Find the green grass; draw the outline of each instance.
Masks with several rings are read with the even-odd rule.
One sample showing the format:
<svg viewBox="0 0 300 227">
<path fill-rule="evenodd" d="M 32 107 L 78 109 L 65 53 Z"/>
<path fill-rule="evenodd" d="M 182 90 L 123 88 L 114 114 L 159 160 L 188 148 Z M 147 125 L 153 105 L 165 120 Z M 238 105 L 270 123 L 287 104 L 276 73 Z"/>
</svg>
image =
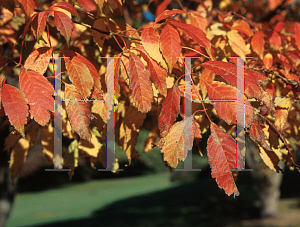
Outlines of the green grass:
<svg viewBox="0 0 300 227">
<path fill-rule="evenodd" d="M 160 174 L 156 175 L 150 175 L 146 176 L 120 179 L 113 179 L 97 181 L 91 181 L 87 183 L 69 186 L 40 192 L 28 193 L 23 193 L 17 196 L 7 227 L 24 226 L 30 226 L 43 223 L 52 222 L 68 219 L 77 219 L 89 217 L 95 209 L 98 209 L 122 199 L 134 196 L 141 195 L 172 187 L 172 185 L 169 180 L 169 174 Z"/>
</svg>

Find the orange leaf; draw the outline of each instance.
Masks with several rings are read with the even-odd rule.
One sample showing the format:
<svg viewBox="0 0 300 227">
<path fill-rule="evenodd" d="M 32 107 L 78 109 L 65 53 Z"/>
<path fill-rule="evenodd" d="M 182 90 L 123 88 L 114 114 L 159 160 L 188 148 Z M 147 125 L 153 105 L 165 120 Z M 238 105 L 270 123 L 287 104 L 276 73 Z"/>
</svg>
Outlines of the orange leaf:
<svg viewBox="0 0 300 227">
<path fill-rule="evenodd" d="M 53 49 L 52 47 L 42 47 L 33 51 L 28 57 L 25 62 L 24 67 L 27 70 L 32 70 L 42 75 L 44 74 L 47 69 L 48 66 L 50 61 L 50 57 L 52 53 Z"/>
<path fill-rule="evenodd" d="M 56 26 L 58 31 L 64 36 L 68 44 L 69 44 L 70 38 L 72 33 L 73 27 L 74 26 L 71 19 L 70 20 L 69 16 L 62 12 L 58 11 L 54 11 L 54 15 L 55 23 Z"/>
<path fill-rule="evenodd" d="M 182 50 L 180 37 L 176 29 L 169 25 L 166 25 L 162 31 L 160 35 L 160 39 L 161 43 L 160 48 L 165 59 L 168 65 L 169 73 L 171 73 L 174 66 L 180 56 L 181 50 L 181 48 Z"/>
<path fill-rule="evenodd" d="M 237 31 L 229 31 L 228 30 L 227 35 L 229 42 L 229 44 L 234 52 L 239 56 L 241 57 L 245 57 L 246 49 L 245 41 L 241 35 L 239 35 Z"/>
<path fill-rule="evenodd" d="M 77 11 L 76 10 L 73 6 L 72 4 L 65 2 L 58 2 L 60 3 L 55 3 L 50 9 L 51 11 L 51 9 L 55 11 L 57 10 L 54 8 L 58 8 L 57 7 L 65 10 L 69 12 L 74 15 L 77 15 Z"/>
<path fill-rule="evenodd" d="M 28 108 L 28 101 L 23 91 L 22 91 L 17 88 L 7 84 L 4 84 L 2 90 L 2 101 L 6 115 L 8 116 L 10 122 L 20 134 L 24 137 L 25 137 L 24 129 L 24 125 L 27 124 Z"/>
<path fill-rule="evenodd" d="M 289 111 L 291 107 L 291 100 L 290 98 L 286 98 L 276 107 L 275 114 L 275 120 L 274 124 L 278 129 L 282 134 L 289 126 L 289 124 L 287 120 Z"/>
<path fill-rule="evenodd" d="M 151 27 L 144 29 L 141 35 L 142 43 L 144 49 L 152 59 L 153 59 L 163 67 L 167 70 L 167 66 L 163 58 L 159 48 L 160 44 L 159 37 L 160 36 L 156 35 L 155 30 Z"/>
<path fill-rule="evenodd" d="M 172 9 L 174 10 L 166 10 L 158 16 L 157 17 L 155 20 L 155 24 L 156 23 L 169 17 L 172 17 L 177 14 L 188 13 L 178 9 Z"/>
<path fill-rule="evenodd" d="M 167 135 L 158 142 L 155 145 L 161 148 L 161 153 L 164 153 L 164 160 L 168 162 L 168 163 L 172 168 L 176 168 L 178 164 L 179 160 L 184 161 L 187 155 L 187 152 L 193 148 L 193 142 L 196 130 L 196 125 L 194 119 L 194 115 L 179 122 L 176 122 L 170 129 Z"/>
<path fill-rule="evenodd" d="M 175 27 L 185 31 L 190 37 L 193 41 L 197 42 L 200 46 L 204 47 L 211 58 L 212 58 L 211 48 L 211 44 L 209 39 L 207 38 L 205 33 L 199 28 L 196 28 L 196 27 L 192 25 L 186 24 L 172 20 L 168 20 L 169 23 L 175 26 Z"/>
<path fill-rule="evenodd" d="M 202 73 L 201 75 L 200 82 L 200 86 L 202 94 L 203 94 L 207 93 L 206 86 L 204 81 L 213 81 L 214 79 L 214 73 L 210 70 L 207 68 L 205 68 Z M 199 99 L 198 97 L 197 99 Z"/>
<path fill-rule="evenodd" d="M 32 13 L 34 12 L 35 4 L 34 0 L 18 0 L 25 12 L 27 18 L 29 18 Z"/>
<path fill-rule="evenodd" d="M 256 119 L 254 119 L 250 129 L 250 133 L 249 134 L 250 138 L 257 142 L 258 142 L 258 144 L 267 150 L 271 151 L 271 149 L 267 143 L 266 142 L 268 139 L 264 132 L 259 124 Z"/>
<path fill-rule="evenodd" d="M 237 66 L 233 64 L 220 61 L 211 61 L 201 64 L 201 65 L 206 68 L 207 68 L 216 74 L 220 75 L 232 85 L 236 87 L 237 87 L 237 79 L 242 80 L 238 77 L 237 72 Z M 267 78 L 261 74 L 257 72 L 251 70 L 245 69 L 244 74 L 245 93 L 248 98 L 252 98 L 254 97 L 258 99 L 261 99 L 263 90 L 262 89 L 258 83 L 267 80 Z"/>
<path fill-rule="evenodd" d="M 146 69 L 143 63 L 135 54 L 131 53 L 130 54 L 129 74 L 130 88 L 132 91 L 132 95 L 133 99 L 137 106 L 138 110 L 142 112 L 142 113 L 146 113 L 150 111 L 151 109 L 151 103 L 153 100 L 153 92 L 150 79 L 149 77 L 149 73 Z"/>
<path fill-rule="evenodd" d="M 90 96 L 94 83 L 93 81 L 93 77 L 90 72 L 89 68 L 83 63 L 81 58 L 74 54 L 74 52 L 68 52 L 64 53 L 64 57 L 69 57 L 71 58 L 64 58 L 64 59 L 66 63 L 66 67 L 69 74 L 69 77 L 71 81 L 76 87 L 82 96 L 86 99 Z"/>
<path fill-rule="evenodd" d="M 261 59 L 263 59 L 264 45 L 265 41 L 264 43 L 264 35 L 262 31 L 258 32 L 256 32 L 252 38 L 251 42 L 251 46 L 252 46 L 254 52 L 258 54 Z"/>
<path fill-rule="evenodd" d="M 161 137 L 163 137 L 167 134 L 177 117 L 180 109 L 180 91 L 178 88 L 178 83 L 176 82 L 172 88 L 169 91 L 162 105 L 161 113 L 160 113 L 158 122 L 160 131 Z"/>
<path fill-rule="evenodd" d="M 269 69 L 272 67 L 273 63 L 273 57 L 271 53 L 267 53 L 264 57 L 263 61 L 266 68 Z"/>
<path fill-rule="evenodd" d="M 233 23 L 231 30 L 236 30 L 248 36 L 249 37 L 251 37 L 253 34 L 252 30 L 250 28 L 249 24 L 244 20 L 239 19 L 237 20 Z"/>
<path fill-rule="evenodd" d="M 254 117 L 254 109 L 248 101 L 249 100 L 245 100 L 245 109 L 244 107 L 244 103 L 238 103 L 235 101 L 213 101 L 216 100 L 237 100 L 237 90 L 236 88 L 219 81 L 205 81 L 206 86 L 207 88 L 207 92 L 211 101 L 214 105 L 217 112 L 220 116 L 223 119 L 229 124 L 237 124 L 237 117 L 244 117 L 245 113 L 245 125 L 248 129 L 250 127 Z M 238 106 L 239 113 L 237 111 L 237 104 Z M 239 126 L 244 127 L 244 124 Z M 240 119 L 239 122 L 243 122 Z"/>
<path fill-rule="evenodd" d="M 79 54 L 80 53 L 75 52 L 75 53 L 79 60 L 81 60 L 83 64 L 85 64 L 93 78 L 94 84 L 94 92 L 98 93 L 98 95 L 103 93 L 101 89 L 100 77 L 98 71 L 92 63 L 87 59 Z"/>
<path fill-rule="evenodd" d="M 90 111 L 89 107 L 87 103 L 83 101 L 77 101 L 82 99 L 81 95 L 79 93 L 75 87 L 74 85 L 65 84 L 65 99 L 68 100 L 77 100 L 75 101 L 69 101 L 67 106 L 66 109 L 68 117 L 70 121 L 70 123 L 74 131 L 79 135 L 81 139 L 87 140 L 91 140 L 92 135 L 89 128 L 90 121 L 93 117 L 93 116 Z"/>
<path fill-rule="evenodd" d="M 269 42 L 280 51 L 281 51 L 281 38 L 279 34 L 275 31 L 273 31 L 270 38 L 269 37 Z"/>
<path fill-rule="evenodd" d="M 35 35 L 37 41 L 39 41 L 41 36 L 45 29 L 49 12 L 47 11 L 41 11 L 43 12 L 38 13 L 33 20 L 31 29 L 33 30 L 33 34 Z"/>
<path fill-rule="evenodd" d="M 216 182 L 218 183 L 219 188 L 223 188 L 229 197 L 233 192 L 234 196 L 239 196 L 239 192 L 235 184 L 231 170 L 236 168 L 240 169 L 243 167 L 243 163 L 241 154 L 237 150 L 236 142 L 231 136 L 226 133 L 215 124 L 211 122 L 211 134 L 208 140 L 207 149 L 207 153 L 210 166 L 212 170 L 212 177 L 216 178 Z"/>
<path fill-rule="evenodd" d="M 168 75 L 167 71 L 164 69 L 153 60 L 149 56 L 145 51 L 143 47 L 141 46 L 137 47 L 139 48 L 135 48 L 140 51 L 141 55 L 145 60 L 147 63 L 151 78 L 156 88 L 160 93 L 162 95 L 166 97 L 167 93 L 167 88 L 166 79 Z"/>
<path fill-rule="evenodd" d="M 44 77 L 36 72 L 32 71 L 28 71 L 22 67 L 19 78 L 21 91 L 22 90 L 28 99 L 30 107 L 29 111 L 31 115 L 40 125 L 44 126 L 48 123 L 50 119 L 50 115 L 49 111 L 54 112 L 54 100 L 52 96 L 54 94 L 54 90 L 52 86 L 48 80 Z"/>
</svg>

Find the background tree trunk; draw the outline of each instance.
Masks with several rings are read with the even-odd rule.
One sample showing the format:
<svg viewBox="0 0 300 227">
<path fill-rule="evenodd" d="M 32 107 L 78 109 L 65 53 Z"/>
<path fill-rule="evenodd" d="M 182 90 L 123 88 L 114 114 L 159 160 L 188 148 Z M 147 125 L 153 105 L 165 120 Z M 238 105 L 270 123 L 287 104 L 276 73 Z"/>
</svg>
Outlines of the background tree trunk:
<svg viewBox="0 0 300 227">
<path fill-rule="evenodd" d="M 262 203 L 261 210 L 261 218 L 271 217 L 275 217 L 278 212 L 278 204 L 280 197 L 280 186 L 282 181 L 283 173 L 277 173 L 272 170 L 265 164 L 261 158 L 258 150 L 251 142 L 247 137 L 246 140 L 246 164 L 249 169 L 254 169 L 251 173 L 253 181 L 253 187 L 257 192 L 259 196 Z M 280 168 L 284 168 L 283 162 L 279 163 Z"/>
</svg>

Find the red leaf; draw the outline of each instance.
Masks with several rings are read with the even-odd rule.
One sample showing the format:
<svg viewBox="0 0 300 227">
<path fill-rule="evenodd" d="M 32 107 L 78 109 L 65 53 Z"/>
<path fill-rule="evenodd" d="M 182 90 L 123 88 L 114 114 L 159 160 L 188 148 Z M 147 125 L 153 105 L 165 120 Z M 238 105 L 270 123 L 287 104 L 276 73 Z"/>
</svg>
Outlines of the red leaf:
<svg viewBox="0 0 300 227">
<path fill-rule="evenodd" d="M 173 16 L 177 14 L 188 13 L 186 12 L 178 9 L 175 9 L 171 10 L 166 10 L 158 16 L 157 17 L 155 20 L 155 23 L 159 23 L 158 22 L 167 18 Z"/>
<path fill-rule="evenodd" d="M 211 123 L 211 134 L 208 140 L 207 149 L 207 153 L 210 166 L 212 170 L 212 177 L 216 179 L 216 183 L 217 181 L 219 187 L 224 189 L 226 194 L 229 196 L 234 192 L 234 197 L 239 196 L 239 192 L 235 184 L 231 170 L 232 169 L 239 168 L 239 169 L 243 167 L 242 157 L 240 153 L 241 152 L 237 152 L 237 148 L 235 140 L 216 125 L 213 123 Z"/>
<path fill-rule="evenodd" d="M 24 67 L 27 70 L 32 70 L 42 75 L 44 74 L 47 69 L 48 66 L 50 61 L 50 57 L 52 53 L 53 49 L 52 47 L 42 47 L 33 51 L 28 57 L 25 62 Z"/>
<path fill-rule="evenodd" d="M 75 52 L 75 53 L 79 60 L 81 60 L 83 64 L 85 64 L 93 78 L 94 84 L 94 92 L 98 92 L 96 93 L 101 94 L 103 93 L 101 89 L 100 77 L 98 71 L 92 63 L 87 59 L 79 54 L 80 53 Z"/>
<path fill-rule="evenodd" d="M 18 0 L 25 12 L 27 18 L 30 18 L 30 15 L 34 12 L 35 4 L 34 0 Z"/>
<path fill-rule="evenodd" d="M 156 35 L 155 30 L 151 27 L 144 29 L 141 35 L 142 43 L 143 46 L 145 51 L 149 54 L 148 55 L 163 67 L 167 69 L 167 67 L 165 62 L 160 51 L 160 42 L 159 37 L 160 36 Z"/>
<path fill-rule="evenodd" d="M 196 128 L 197 127 L 194 120 L 194 116 L 191 116 L 183 120 L 175 123 L 170 129 L 167 135 L 158 142 L 155 145 L 161 148 L 161 153 L 164 153 L 164 159 L 172 168 L 176 168 L 178 164 L 178 159 L 184 161 L 186 158 L 188 151 L 192 149 Z"/>
<path fill-rule="evenodd" d="M 201 75 L 200 82 L 200 86 L 202 94 L 203 94 L 207 93 L 206 86 L 204 81 L 213 81 L 214 79 L 214 73 L 210 70 L 208 68 L 204 68 L 204 69 Z M 199 99 L 198 97 L 197 99 Z"/>
<path fill-rule="evenodd" d="M 50 9 L 54 10 L 54 12 L 56 7 L 61 8 L 68 11 L 69 12 L 74 15 L 77 15 L 77 11 L 76 10 L 73 6 L 72 4 L 65 2 L 58 2 L 60 3 L 55 3 Z"/>
<path fill-rule="evenodd" d="M 135 54 L 131 53 L 130 54 L 129 75 L 130 87 L 132 94 L 133 99 L 137 106 L 138 110 L 142 112 L 142 113 L 146 113 L 150 111 L 151 109 L 151 103 L 153 100 L 153 93 L 150 79 L 149 78 L 149 73 L 146 69 L 143 63 Z"/>
<path fill-rule="evenodd" d="M 245 109 L 244 107 L 244 103 L 238 103 L 235 101 L 213 101 L 216 100 L 237 100 L 237 90 L 236 88 L 219 81 L 205 81 L 206 86 L 207 88 L 207 92 L 211 101 L 214 105 L 217 112 L 220 116 L 223 119 L 229 124 L 237 124 L 237 117 L 241 118 L 245 116 L 245 127 L 249 128 L 254 118 L 254 109 L 248 101 L 249 100 L 245 100 Z M 237 113 L 237 105 L 239 105 L 238 109 L 239 111 Z M 244 127 L 244 124 L 239 126 Z M 243 122 L 241 119 L 239 122 Z"/>
<path fill-rule="evenodd" d="M 273 31 L 270 38 L 269 39 L 270 44 L 274 45 L 274 47 L 276 47 L 280 52 L 281 50 L 281 38 L 279 34 L 275 31 Z"/>
<path fill-rule="evenodd" d="M 64 59 L 66 63 L 66 67 L 69 74 L 69 77 L 71 81 L 76 87 L 82 96 L 86 99 L 90 96 L 94 83 L 93 78 L 88 67 L 83 63 L 81 58 L 77 56 L 75 56 L 74 52 L 67 52 L 63 54 L 65 55 L 63 56 L 68 57 L 68 56 L 71 58 L 64 58 Z"/>
<path fill-rule="evenodd" d="M 296 44 L 298 48 L 299 51 L 300 49 L 300 24 L 299 22 L 295 22 L 294 25 L 294 30 L 295 34 Z"/>
<path fill-rule="evenodd" d="M 141 55 L 145 60 L 147 63 L 149 72 L 153 82 L 156 88 L 160 93 L 162 95 L 166 97 L 167 93 L 167 88 L 166 79 L 168 75 L 167 71 L 164 69 L 153 60 L 149 56 L 146 52 L 142 46 L 137 47 L 139 48 L 135 48 L 140 51 Z"/>
<path fill-rule="evenodd" d="M 156 12 L 156 16 L 160 15 L 165 10 L 172 0 L 165 0 L 157 7 Z"/>
<path fill-rule="evenodd" d="M 264 148 L 267 150 L 272 151 L 268 144 L 266 143 L 267 137 L 259 124 L 256 119 L 254 119 L 250 129 L 250 135 L 249 133 L 250 138 L 257 142 Z"/>
<path fill-rule="evenodd" d="M 254 52 L 258 54 L 261 59 L 263 59 L 264 45 L 264 35 L 262 31 L 258 32 L 256 32 L 252 38 L 251 42 L 251 46 L 252 46 Z"/>
<path fill-rule="evenodd" d="M 28 108 L 28 101 L 23 92 L 17 88 L 7 84 L 4 84 L 2 90 L 2 101 L 6 115 L 8 116 L 10 122 L 20 134 L 24 137 L 25 137 L 24 129 L 24 125 L 27 124 Z"/>
<path fill-rule="evenodd" d="M 93 1 L 89 0 L 77 0 L 78 2 L 86 12 L 91 12 L 96 10 L 97 8 L 96 4 Z"/>
<path fill-rule="evenodd" d="M 82 101 L 69 101 L 67 106 L 66 109 L 69 120 L 73 130 L 79 135 L 81 139 L 87 140 L 91 139 L 92 135 L 90 131 L 89 126 L 90 122 L 93 117 L 93 116 L 90 111 L 89 107 L 87 103 Z M 68 100 L 81 100 L 82 98 L 80 94 L 78 92 L 74 85 L 65 84 L 65 99 Z"/>
<path fill-rule="evenodd" d="M 47 11 L 43 11 L 39 13 L 38 13 L 36 17 L 34 19 L 32 23 L 32 27 L 33 33 L 35 36 L 37 41 L 39 41 L 45 29 L 49 12 Z"/>
<path fill-rule="evenodd" d="M 171 73 L 174 66 L 180 56 L 181 50 L 181 42 L 180 37 L 176 29 L 169 25 L 166 25 L 162 31 L 160 37 L 161 44 L 160 48 L 165 59 L 168 65 L 169 71 L 169 73 Z"/>
<path fill-rule="evenodd" d="M 54 13 L 55 25 L 57 26 L 57 30 L 64 36 L 68 44 L 72 33 L 73 28 L 73 24 L 71 18 L 70 20 L 69 16 L 64 13 L 58 11 L 54 11 Z"/>
<path fill-rule="evenodd" d="M 186 31 L 190 38 L 196 42 L 201 46 L 205 48 L 207 52 L 210 56 L 212 58 L 211 48 L 211 44 L 209 39 L 207 38 L 205 33 L 199 28 L 196 28 L 196 27 L 192 25 L 186 24 L 172 20 L 168 20 L 169 23 L 182 30 Z"/>
<path fill-rule="evenodd" d="M 28 99 L 30 107 L 29 111 L 31 115 L 40 125 L 45 126 L 49 122 L 50 118 L 50 111 L 54 113 L 54 100 L 52 95 L 54 95 L 54 91 L 53 87 L 47 79 L 41 75 L 36 72 L 32 71 L 28 71 L 22 68 L 19 78 L 21 91 L 22 90 Z"/>
<path fill-rule="evenodd" d="M 175 121 L 178 115 L 180 108 L 180 91 L 178 87 L 178 83 L 176 82 L 172 88 L 168 92 L 167 96 L 162 105 L 161 113 L 160 113 L 158 122 L 160 131 L 161 137 L 164 137 L 168 132 L 171 127 Z"/>
<path fill-rule="evenodd" d="M 237 80 L 239 79 L 237 73 L 237 66 L 233 64 L 220 61 L 210 61 L 202 64 L 201 65 L 206 68 L 207 68 L 216 74 L 220 75 L 232 85 L 236 87 L 237 87 Z M 254 97 L 260 100 L 262 96 L 263 89 L 259 86 L 258 82 L 261 82 L 267 79 L 267 78 L 263 76 L 259 73 L 255 71 L 245 69 L 244 74 L 245 93 L 249 99 Z"/>
</svg>

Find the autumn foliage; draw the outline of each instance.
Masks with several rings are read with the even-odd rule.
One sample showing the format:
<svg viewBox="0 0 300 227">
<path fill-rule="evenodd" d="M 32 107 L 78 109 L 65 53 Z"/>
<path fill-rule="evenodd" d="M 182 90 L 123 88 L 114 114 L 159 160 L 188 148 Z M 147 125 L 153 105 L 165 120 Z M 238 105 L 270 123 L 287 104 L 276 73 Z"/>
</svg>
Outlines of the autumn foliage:
<svg viewBox="0 0 300 227">
<path fill-rule="evenodd" d="M 231 5 L 220 4 L 220 10 L 213 10 L 211 0 L 197 1 L 198 7 L 194 10 L 186 8 L 180 4 L 181 9 L 167 10 L 170 1 L 150 1 L 157 5 L 155 22 L 145 23 L 137 29 L 129 24 L 128 10 L 131 6 L 133 14 L 139 10 L 138 5 L 132 1 L 110 0 L 47 1 L 47 3 L 33 0 L 20 0 L 16 1 L 0 0 L 1 8 L 0 31 L 1 54 L 0 59 L 1 113 L 14 129 L 6 139 L 5 149 L 11 149 L 11 164 L 12 178 L 16 177 L 18 171 L 26 159 L 27 152 L 40 129 L 44 153 L 53 163 L 54 78 L 54 65 L 50 57 L 64 57 L 62 74 L 63 90 L 62 135 L 74 140 L 63 153 L 64 166 L 73 170 L 78 164 L 78 154 L 89 158 L 92 165 L 99 161 L 105 166 L 106 155 L 105 151 L 107 112 L 106 100 L 109 95 L 107 91 L 108 84 L 107 71 L 114 72 L 115 134 L 115 142 L 125 151 L 130 164 L 133 158 L 140 158 L 135 147 L 140 129 L 147 117 L 153 122 L 148 128 L 150 132 L 145 144 L 145 152 L 150 152 L 152 146 L 160 147 L 165 162 L 172 168 L 176 168 L 179 162 L 185 160 L 188 150 L 199 143 L 203 134 L 210 130 L 207 148 L 207 154 L 213 177 L 221 188 L 229 195 L 239 195 L 231 169 L 243 169 L 242 162 L 245 150 L 237 150 L 235 136 L 238 117 L 245 116 L 245 123 L 239 126 L 244 128 L 246 134 L 258 148 L 262 159 L 270 169 L 280 173 L 279 161 L 284 161 L 291 169 L 298 168 L 294 151 L 299 148 L 300 112 L 299 106 L 300 94 L 299 86 L 300 56 L 300 23 L 285 20 L 284 15 L 280 14 L 265 22 L 257 23 L 239 12 L 225 12 Z M 184 118 L 185 80 L 185 57 L 192 57 L 192 116 Z M 244 92 L 237 88 L 240 79 L 237 74 L 237 60 L 231 57 L 244 57 Z M 8 85 L 7 79 L 12 73 L 18 76 L 19 86 Z M 238 91 L 244 98 L 244 103 L 236 103 L 237 96 Z M 117 57 L 109 65 L 105 59 L 100 57 Z M 28 48 L 28 57 L 22 53 Z M 5 51 L 4 44 L 10 51 Z M 272 0 L 268 5 L 273 7 Z M 73 102 L 67 100 L 82 100 Z M 187 126 L 189 133 L 185 133 Z"/>
</svg>

